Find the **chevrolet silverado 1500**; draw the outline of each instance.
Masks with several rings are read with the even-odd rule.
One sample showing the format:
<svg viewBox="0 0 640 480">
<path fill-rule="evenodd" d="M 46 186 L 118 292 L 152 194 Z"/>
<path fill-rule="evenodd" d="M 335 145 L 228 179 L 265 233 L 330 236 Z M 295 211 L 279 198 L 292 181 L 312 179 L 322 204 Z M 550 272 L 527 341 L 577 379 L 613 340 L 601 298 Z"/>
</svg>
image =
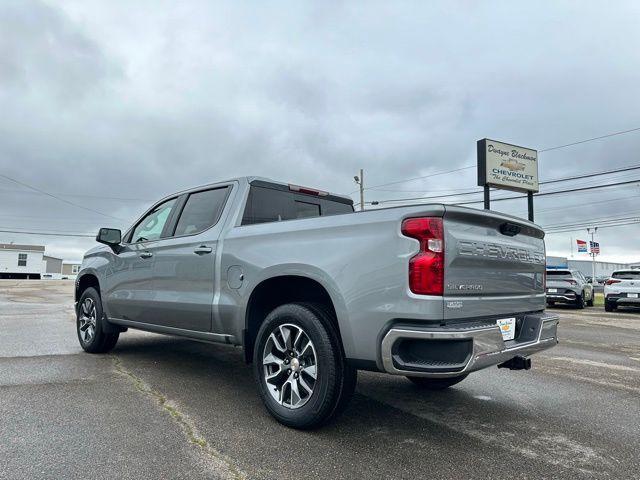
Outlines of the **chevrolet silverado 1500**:
<svg viewBox="0 0 640 480">
<path fill-rule="evenodd" d="M 77 335 L 83 350 L 93 353 L 107 352 L 115 346 L 120 334 L 130 328 L 240 346 L 247 362 L 252 363 L 259 392 L 269 412 L 281 423 L 298 428 L 314 428 L 340 413 L 354 391 L 358 368 L 405 376 L 421 388 L 442 389 L 458 383 L 470 373 L 491 366 L 527 370 L 531 354 L 556 345 L 557 316 L 545 312 L 545 261 L 544 232 L 532 222 L 493 212 L 439 204 L 428 204 L 354 212 L 351 198 L 254 177 L 244 177 L 175 193 L 154 204 L 126 233 L 103 227 L 96 238 L 100 245 L 87 252 L 76 282 Z"/>
</svg>

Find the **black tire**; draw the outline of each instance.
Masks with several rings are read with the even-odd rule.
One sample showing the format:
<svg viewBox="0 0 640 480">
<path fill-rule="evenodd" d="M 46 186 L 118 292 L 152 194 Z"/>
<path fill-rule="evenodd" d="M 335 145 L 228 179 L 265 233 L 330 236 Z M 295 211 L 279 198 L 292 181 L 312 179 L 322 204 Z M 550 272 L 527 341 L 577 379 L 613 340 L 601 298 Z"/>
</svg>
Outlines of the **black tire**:
<svg viewBox="0 0 640 480">
<path fill-rule="evenodd" d="M 357 380 L 357 371 L 346 362 L 339 335 L 332 322 L 331 314 L 322 305 L 310 303 L 292 303 L 277 307 L 266 317 L 257 334 L 253 358 L 254 374 L 259 393 L 269 413 L 281 423 L 289 427 L 300 429 L 313 429 L 325 424 L 343 411 L 353 394 Z M 268 388 L 278 389 L 266 381 L 263 357 L 267 343 L 272 332 L 284 324 L 293 325 L 302 329 L 314 346 L 317 370 L 317 377 L 312 386 L 312 392 L 303 405 L 296 408 L 286 406 L 278 402 L 272 395 Z"/>
<path fill-rule="evenodd" d="M 464 380 L 468 375 L 462 375 L 462 376 L 446 378 L 438 378 L 416 377 L 408 376 L 407 378 L 415 385 L 423 389 L 430 390 L 443 390 L 460 382 Z"/>
<path fill-rule="evenodd" d="M 591 296 L 591 298 L 587 301 L 586 305 L 589 307 L 593 307 L 594 306 L 594 302 L 595 292 L 592 291 Z"/>
<path fill-rule="evenodd" d="M 611 302 L 605 301 L 605 311 L 608 312 L 612 312 L 616 310 L 616 306 Z"/>
<path fill-rule="evenodd" d="M 577 295 L 575 305 L 577 309 L 584 309 L 585 307 L 585 296 L 583 291 L 582 295 Z"/>
<path fill-rule="evenodd" d="M 550 308 L 551 307 L 555 306 L 555 301 L 548 301 L 547 304 Z"/>
<path fill-rule="evenodd" d="M 76 328 L 79 342 L 84 351 L 91 353 L 106 353 L 114 348 L 119 338 L 119 332 L 111 333 L 105 333 L 103 324 L 104 320 L 103 310 L 100 296 L 94 288 L 87 288 L 82 294 L 78 303 L 77 312 Z M 94 320 L 93 329 L 93 333 L 90 337 L 86 331 L 91 329 L 91 325 L 86 327 L 87 323 L 91 324 L 91 322 L 86 322 L 83 318 L 90 318 Z M 93 314 L 89 308 L 83 308 L 91 303 L 95 308 L 95 312 Z"/>
</svg>

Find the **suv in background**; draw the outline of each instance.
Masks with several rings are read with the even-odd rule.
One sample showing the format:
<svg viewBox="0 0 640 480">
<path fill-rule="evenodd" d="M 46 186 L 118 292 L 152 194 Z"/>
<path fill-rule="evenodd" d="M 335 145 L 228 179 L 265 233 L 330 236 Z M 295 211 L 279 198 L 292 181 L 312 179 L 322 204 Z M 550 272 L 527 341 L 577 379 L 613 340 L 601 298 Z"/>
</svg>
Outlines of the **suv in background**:
<svg viewBox="0 0 640 480">
<path fill-rule="evenodd" d="M 613 272 L 611 277 L 605 283 L 604 291 L 605 299 L 605 310 L 609 312 L 614 311 L 619 306 L 640 306 L 640 270 L 620 270 Z"/>
<path fill-rule="evenodd" d="M 594 291 L 593 286 L 580 271 L 563 269 L 547 269 L 546 295 L 547 303 L 550 307 L 557 302 L 564 303 L 570 303 L 581 309 L 587 306 L 593 306 L 594 302 Z"/>
</svg>

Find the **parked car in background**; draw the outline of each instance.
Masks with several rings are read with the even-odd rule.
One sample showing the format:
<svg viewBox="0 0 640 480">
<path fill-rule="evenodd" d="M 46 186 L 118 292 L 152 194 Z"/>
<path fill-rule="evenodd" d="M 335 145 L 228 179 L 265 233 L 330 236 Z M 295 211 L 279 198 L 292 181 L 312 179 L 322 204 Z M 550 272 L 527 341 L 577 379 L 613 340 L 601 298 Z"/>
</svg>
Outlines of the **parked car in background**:
<svg viewBox="0 0 640 480">
<path fill-rule="evenodd" d="M 580 271 L 564 269 L 547 269 L 546 296 L 548 305 L 553 305 L 556 303 L 569 303 L 581 309 L 587 306 L 593 306 L 594 302 L 594 289 L 592 284 L 588 282 L 586 277 Z"/>
<path fill-rule="evenodd" d="M 490 211 L 438 204 L 425 204 L 355 212 L 350 197 L 254 177 L 244 177 L 175 193 L 156 203 L 123 235 L 119 230 L 102 228 L 96 240 L 103 244 L 86 253 L 76 285 L 77 336 L 84 351 L 103 354 L 115 346 L 120 334 L 129 328 L 242 346 L 245 360 L 252 365 L 257 388 L 268 411 L 282 424 L 299 428 L 315 428 L 341 412 L 354 392 L 358 368 L 405 376 L 421 389 L 444 389 L 465 379 L 472 372 L 493 366 L 517 370 L 530 369 L 530 355 L 556 345 L 557 315 L 545 312 L 545 250 L 543 229 L 526 220 Z"/>
<path fill-rule="evenodd" d="M 615 271 L 605 283 L 604 291 L 605 299 L 605 311 L 613 311 L 620 306 L 640 306 L 640 270 L 635 269 L 633 270 L 621 270 Z"/>
<path fill-rule="evenodd" d="M 604 285 L 607 280 L 610 277 L 606 276 L 597 276 L 596 279 L 597 284 L 602 285 Z"/>
</svg>

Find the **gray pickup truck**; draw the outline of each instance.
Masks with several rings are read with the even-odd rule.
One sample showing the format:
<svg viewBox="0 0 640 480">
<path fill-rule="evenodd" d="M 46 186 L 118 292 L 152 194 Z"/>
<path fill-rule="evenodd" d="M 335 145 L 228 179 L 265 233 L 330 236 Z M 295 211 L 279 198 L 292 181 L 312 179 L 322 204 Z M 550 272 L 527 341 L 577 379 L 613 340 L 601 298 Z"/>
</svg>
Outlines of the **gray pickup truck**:
<svg viewBox="0 0 640 480">
<path fill-rule="evenodd" d="M 471 372 L 494 365 L 512 369 L 529 369 L 530 355 L 556 345 L 558 317 L 545 312 L 545 249 L 542 230 L 531 222 L 493 212 L 436 204 L 354 212 L 351 198 L 255 177 L 244 177 L 171 194 L 150 208 L 123 236 L 118 229 L 101 228 L 96 240 L 102 244 L 86 253 L 75 287 L 78 338 L 83 349 L 94 354 L 112 350 L 120 334 L 130 328 L 240 346 L 247 362 L 252 363 L 260 395 L 270 413 L 283 424 L 298 428 L 315 428 L 337 415 L 347 404 L 355 388 L 358 368 L 404 376 L 423 389 L 442 389 L 460 382 Z"/>
</svg>

